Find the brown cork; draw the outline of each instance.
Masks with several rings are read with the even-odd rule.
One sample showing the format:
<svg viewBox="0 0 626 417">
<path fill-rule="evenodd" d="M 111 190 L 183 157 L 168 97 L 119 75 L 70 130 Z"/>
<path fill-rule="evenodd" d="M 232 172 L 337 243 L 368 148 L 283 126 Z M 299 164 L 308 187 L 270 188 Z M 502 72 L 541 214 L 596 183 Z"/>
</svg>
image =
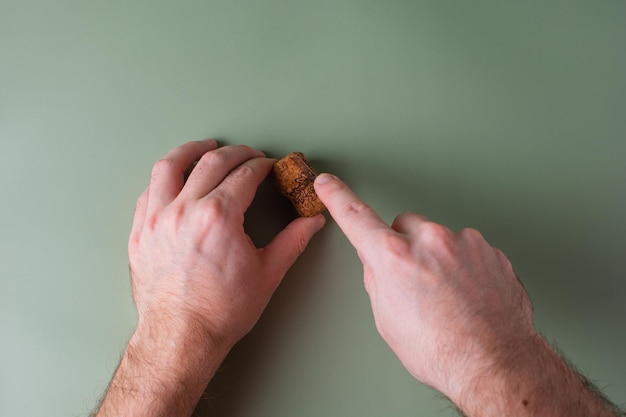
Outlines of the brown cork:
<svg viewBox="0 0 626 417">
<path fill-rule="evenodd" d="M 310 217 L 316 214 L 323 212 L 326 208 L 320 200 L 315 192 L 313 183 L 317 175 L 316 171 L 311 164 L 301 152 L 293 152 L 276 162 L 273 167 L 272 177 L 282 194 L 286 196 L 291 202 L 300 216 Z"/>
</svg>

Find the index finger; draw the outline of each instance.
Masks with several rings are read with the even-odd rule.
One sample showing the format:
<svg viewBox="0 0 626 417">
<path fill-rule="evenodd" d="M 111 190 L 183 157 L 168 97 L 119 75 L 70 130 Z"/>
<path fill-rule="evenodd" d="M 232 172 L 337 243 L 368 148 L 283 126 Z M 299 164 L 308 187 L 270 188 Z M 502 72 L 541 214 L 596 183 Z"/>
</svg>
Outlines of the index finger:
<svg viewBox="0 0 626 417">
<path fill-rule="evenodd" d="M 340 179 L 330 174 L 319 174 L 314 183 L 316 193 L 321 201 L 325 204 L 331 215 L 348 239 L 358 252 L 368 255 L 376 248 L 382 233 L 393 231 L 380 217 L 377 213 L 366 204 Z"/>
</svg>

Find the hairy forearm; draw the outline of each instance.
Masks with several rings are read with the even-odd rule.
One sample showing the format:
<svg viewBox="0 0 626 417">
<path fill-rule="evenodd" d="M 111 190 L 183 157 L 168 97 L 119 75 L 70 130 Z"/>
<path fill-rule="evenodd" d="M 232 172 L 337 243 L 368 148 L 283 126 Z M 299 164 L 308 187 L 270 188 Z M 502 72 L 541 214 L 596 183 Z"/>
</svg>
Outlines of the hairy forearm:
<svg viewBox="0 0 626 417">
<path fill-rule="evenodd" d="M 528 416 L 539 417 L 586 417 L 590 416 L 603 417 L 616 417 L 626 415 L 621 412 L 570 367 L 544 339 L 537 335 L 524 347 L 519 349 L 514 356 L 509 358 L 474 380 L 472 386 L 466 390 L 459 404 L 460 409 L 469 417 L 513 416 L 520 417 Z"/>
<path fill-rule="evenodd" d="M 124 355 L 112 380 L 96 415 L 101 417 L 108 416 L 128 415 L 139 416 L 190 416 L 199 396 L 198 389 L 202 384 L 188 383 L 185 379 L 171 378 L 165 375 L 155 375 L 153 370 L 149 369 L 149 364 L 135 358 L 133 354 L 127 351 Z"/>
<path fill-rule="evenodd" d="M 214 344 L 201 333 L 173 334 L 162 343 L 155 343 L 154 334 L 150 335 L 151 339 L 142 331 L 136 331 L 126 349 L 105 395 L 95 415 L 101 417 L 126 415 L 155 417 L 162 416 L 190 416 L 205 388 L 226 355 L 227 350 Z"/>
</svg>

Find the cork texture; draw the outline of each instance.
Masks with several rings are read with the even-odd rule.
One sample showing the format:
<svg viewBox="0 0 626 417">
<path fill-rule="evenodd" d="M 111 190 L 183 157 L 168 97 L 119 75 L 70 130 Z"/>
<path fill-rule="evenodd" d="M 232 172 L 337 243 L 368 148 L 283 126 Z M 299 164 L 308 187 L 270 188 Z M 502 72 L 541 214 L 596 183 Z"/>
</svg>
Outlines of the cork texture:
<svg viewBox="0 0 626 417">
<path fill-rule="evenodd" d="M 292 152 L 274 164 L 272 174 L 273 179 L 282 194 L 286 196 L 291 202 L 300 216 L 310 217 L 316 214 L 323 212 L 326 208 L 320 200 L 315 192 L 313 183 L 317 175 L 316 171 L 311 164 L 301 152 Z"/>
</svg>

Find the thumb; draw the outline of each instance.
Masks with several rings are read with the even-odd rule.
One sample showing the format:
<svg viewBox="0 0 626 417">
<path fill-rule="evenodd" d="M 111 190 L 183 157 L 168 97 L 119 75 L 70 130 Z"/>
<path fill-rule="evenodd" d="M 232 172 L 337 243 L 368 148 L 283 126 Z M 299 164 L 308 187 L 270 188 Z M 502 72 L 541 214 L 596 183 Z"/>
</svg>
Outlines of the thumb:
<svg viewBox="0 0 626 417">
<path fill-rule="evenodd" d="M 276 287 L 287 271 L 304 251 L 313 235 L 321 229 L 325 223 L 325 217 L 321 214 L 311 217 L 301 217 L 296 219 L 289 224 L 280 232 L 272 240 L 264 249 L 264 261 L 266 272 L 271 280 L 275 280 Z"/>
</svg>

